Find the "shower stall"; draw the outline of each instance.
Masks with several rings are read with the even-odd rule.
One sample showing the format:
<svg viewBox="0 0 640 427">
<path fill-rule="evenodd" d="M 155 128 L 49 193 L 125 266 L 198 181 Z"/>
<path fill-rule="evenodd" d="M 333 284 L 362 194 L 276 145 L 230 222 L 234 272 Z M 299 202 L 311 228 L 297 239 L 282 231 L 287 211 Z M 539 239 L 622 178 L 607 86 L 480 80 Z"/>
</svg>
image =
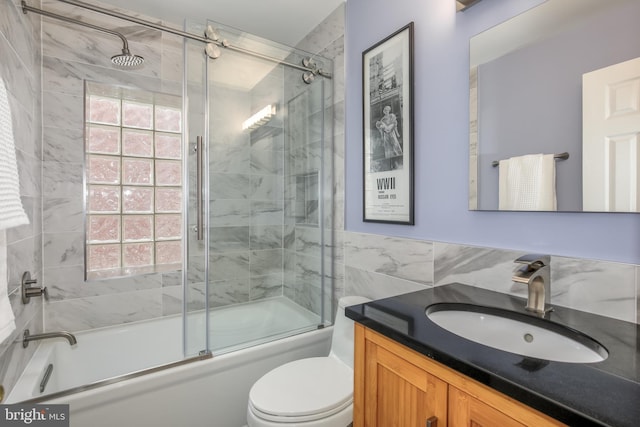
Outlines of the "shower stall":
<svg viewBox="0 0 640 427">
<path fill-rule="evenodd" d="M 215 353 L 322 327 L 331 323 L 333 294 L 331 288 L 332 100 L 331 61 L 271 42 L 211 21 L 204 25 L 188 24 L 187 32 L 204 35 L 221 45 L 207 45 L 204 56 L 202 42 L 185 39 L 185 108 L 188 124 L 186 157 L 189 165 L 185 178 L 189 188 L 185 208 L 189 241 L 185 255 L 188 267 L 184 270 L 185 348 L 187 355 L 209 348 Z M 257 307 L 247 318 L 232 326 L 216 322 L 214 313 L 238 302 Z M 266 300 L 277 308 L 263 312 L 259 307 Z M 237 333 L 236 328 L 245 328 L 248 333 Z"/>
<path fill-rule="evenodd" d="M 126 127 L 124 115 L 116 127 L 99 120 L 95 123 L 84 117 L 85 140 L 93 128 L 103 131 L 116 129 L 119 142 L 127 132 L 149 135 L 158 152 L 158 135 L 181 136 L 181 152 L 169 160 L 137 153 L 127 159 L 124 147 L 116 148 L 108 164 L 118 163 L 117 178 L 134 188 L 127 180 L 125 162 L 150 164 L 152 183 L 141 184 L 158 207 L 163 184 L 153 185 L 153 176 L 160 177 L 160 163 L 181 163 L 181 176 L 172 185 L 174 211 L 127 211 L 124 202 L 113 212 L 101 212 L 92 198 L 96 188 L 114 190 L 125 201 L 125 192 L 115 184 L 92 180 L 91 161 L 104 161 L 109 153 L 92 151 L 90 141 L 85 141 L 84 189 L 85 225 L 107 218 L 120 226 L 114 233 L 123 241 L 102 243 L 86 228 L 84 243 L 98 254 L 107 246 L 118 254 L 110 266 L 86 250 L 84 276 L 86 285 L 140 283 L 152 276 L 180 280 L 180 309 L 139 321 L 122 320 L 104 328 L 72 330 L 79 342 L 74 346 L 43 342 L 31 362 L 43 365 L 29 367 L 14 389 L 22 389 L 15 401 L 54 401 L 62 403 L 75 399 L 74 395 L 100 390 L 121 381 L 145 377 L 210 358 L 243 360 L 252 349 L 264 346 L 267 356 L 278 339 L 287 343 L 283 352 L 293 357 L 308 356 L 302 348 L 328 348 L 326 326 L 331 326 L 334 311 L 332 198 L 333 190 L 333 62 L 329 59 L 276 43 L 212 21 L 187 23 L 183 31 L 73 0 L 60 0 L 64 3 L 183 37 L 182 90 L 169 96 L 127 83 L 120 85 L 116 74 L 109 76 L 92 73 L 84 79 L 86 117 L 92 116 L 92 96 L 99 100 L 119 98 L 118 110 L 147 101 L 153 122 L 161 101 L 180 113 L 178 130 Z M 181 248 L 180 264 L 135 265 L 125 251 L 130 247 L 148 247 L 157 260 L 167 239 L 126 241 L 125 221 L 149 218 L 157 236 L 159 219 L 168 213 L 181 221 L 180 239 L 169 242 Z M 143 57 L 129 53 L 129 44 L 122 34 L 92 24 L 84 27 L 119 36 L 124 47 L 113 63 L 140 68 Z M 323 337 L 297 347 L 290 340 L 298 336 Z M 113 361 L 126 359 L 136 362 L 128 365 Z M 77 374 L 86 365 L 89 376 Z M 131 51 L 135 52 L 133 36 L 129 35 Z M 153 67 L 153 57 L 143 65 Z M 41 13 L 30 6 L 25 11 Z M 76 360 L 82 352 L 87 360 Z M 87 274 L 90 265 L 97 269 Z M 74 18 L 65 20 L 73 26 Z M 95 344 L 94 351 L 84 351 Z"/>
</svg>

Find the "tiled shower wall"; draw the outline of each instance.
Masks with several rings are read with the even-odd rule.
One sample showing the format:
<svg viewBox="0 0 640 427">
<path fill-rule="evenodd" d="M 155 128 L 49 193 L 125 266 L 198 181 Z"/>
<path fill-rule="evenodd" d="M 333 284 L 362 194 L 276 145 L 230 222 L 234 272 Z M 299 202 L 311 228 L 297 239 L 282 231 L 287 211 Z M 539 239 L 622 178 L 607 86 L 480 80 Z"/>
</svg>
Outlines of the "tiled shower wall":
<svg viewBox="0 0 640 427">
<path fill-rule="evenodd" d="M 380 298 L 457 282 L 527 298 L 526 286 L 512 282 L 511 277 L 517 266 L 513 261 L 526 253 L 521 251 L 486 248 L 358 233 L 347 232 L 345 236 L 345 293 Z M 636 265 L 557 256 L 551 255 L 551 304 L 589 312 L 626 321 L 640 323 L 640 266 Z"/>
<path fill-rule="evenodd" d="M 76 331 L 179 313 L 182 309 L 180 273 L 154 274 L 130 278 L 83 282 L 84 244 L 82 193 L 83 131 L 83 80 L 172 94 L 181 94 L 182 66 L 182 39 L 77 8 L 46 1 L 43 8 L 122 32 L 129 40 L 132 53 L 145 57 L 145 68 L 134 72 L 118 71 L 111 66 L 109 58 L 121 49 L 118 38 L 50 19 L 43 19 L 44 184 L 43 211 L 44 251 L 44 276 L 52 297 L 45 310 L 45 325 L 47 330 L 63 329 Z M 283 230 L 282 221 L 284 213 L 283 172 L 284 134 L 239 133 L 236 129 L 238 121 L 249 116 L 265 96 L 264 88 L 283 95 L 281 75 L 275 87 L 269 77 L 249 93 L 229 87 L 213 85 L 211 94 L 215 101 L 210 112 L 211 140 L 210 163 L 211 172 L 211 215 L 210 304 L 214 307 L 282 294 L 283 270 L 274 266 L 283 266 L 283 245 L 302 246 L 301 234 Z M 321 24 L 307 39 L 307 43 L 319 52 L 342 55 L 343 6 L 329 18 L 331 25 Z M 196 255 L 189 260 L 191 286 L 188 293 L 190 309 L 203 308 L 202 257 Z M 295 298 L 309 308 L 317 309 L 307 296 L 319 288 L 310 285 Z M 317 267 L 309 268 L 298 261 L 297 268 L 317 278 Z M 324 258 L 325 271 L 330 272 L 330 258 Z M 284 122 L 275 120 L 270 126 L 282 128 Z M 331 115 L 326 120 L 331 130 Z M 235 120 L 222 119 L 231 115 Z M 283 99 L 276 99 L 281 107 Z"/>
<path fill-rule="evenodd" d="M 241 122 L 269 103 L 282 105 L 283 81 L 281 72 L 275 71 L 252 88 L 238 88 L 228 87 L 225 82 L 211 82 L 210 97 L 210 245 L 210 304 L 214 307 L 282 295 L 282 241 L 283 195 L 282 191 L 283 161 L 283 121 L 280 112 L 267 124 L 255 130 L 241 130 Z"/>
<path fill-rule="evenodd" d="M 122 32 L 128 38 L 131 52 L 145 57 L 145 68 L 133 72 L 121 71 L 111 66 L 110 57 L 121 52 L 122 44 L 118 37 L 49 18 L 42 19 L 43 127 L 43 278 L 52 297 L 45 307 L 45 330 L 53 331 L 62 329 L 76 331 L 162 316 L 181 312 L 182 308 L 179 273 L 153 274 L 129 278 L 84 282 L 83 154 L 84 100 L 83 84 L 84 80 L 176 95 L 182 94 L 182 42 L 181 38 L 57 2 L 43 1 L 43 9 Z"/>
<path fill-rule="evenodd" d="M 24 350 L 21 343 L 22 333 L 27 327 L 33 333 L 42 333 L 42 299 L 34 297 L 28 305 L 22 305 L 20 287 L 22 274 L 27 270 L 42 284 L 41 177 L 41 158 L 42 154 L 40 101 L 41 69 L 40 22 L 39 17 L 23 14 L 18 0 L 0 1 L 0 77 L 4 80 L 8 95 L 11 111 L 19 175 L 21 200 L 31 223 L 6 230 L 7 244 L 7 279 L 11 305 L 15 316 L 16 329 L 10 337 L 0 344 L 0 383 L 8 393 L 37 347 L 33 345 Z M 39 6 L 39 1 L 31 1 L 32 6 Z"/>
<path fill-rule="evenodd" d="M 344 154 L 345 141 L 344 102 L 344 19 L 345 8 L 343 4 L 337 8 L 301 41 L 296 47 L 305 51 L 332 60 L 333 64 L 331 88 L 325 87 L 324 97 L 332 102 L 325 102 L 325 111 L 312 111 L 309 120 L 317 120 L 322 113 L 325 117 L 325 140 L 333 143 L 324 145 L 324 151 L 326 178 L 324 182 L 324 197 L 332 202 L 325 204 L 324 215 L 324 242 L 320 238 L 320 229 L 304 225 L 292 226 L 291 230 L 288 249 L 294 248 L 296 252 L 286 252 L 291 281 L 285 280 L 285 294 L 307 308 L 319 313 L 319 285 L 322 273 L 327 282 L 331 284 L 331 290 L 325 283 L 325 291 L 332 293 L 325 296 L 325 317 L 328 321 L 334 315 L 337 299 L 343 295 L 344 283 L 343 247 L 344 217 Z M 310 139 L 310 144 L 318 144 L 318 135 Z M 323 267 L 323 272 L 309 268 L 310 265 Z M 324 254 L 319 250 L 324 244 Z M 328 303 L 333 299 L 333 304 Z"/>
<path fill-rule="evenodd" d="M 302 72 L 284 67 L 277 67 L 252 88 L 234 87 L 212 80 L 210 94 L 210 176 L 210 305 L 214 307 L 282 295 L 318 314 L 322 305 L 319 300 L 321 277 L 323 271 L 328 280 L 325 297 L 331 298 L 332 215 L 333 167 L 334 106 L 331 100 L 337 98 L 342 102 L 343 98 L 334 88 L 344 80 L 341 70 L 323 92 L 321 78 L 309 86 L 302 82 Z M 297 178 L 320 170 L 321 138 L 330 143 L 325 148 L 325 174 L 330 178 L 324 183 L 326 199 L 324 242 L 327 247 L 324 257 L 320 256 L 321 231 L 317 224 L 300 225 L 301 199 L 297 189 Z M 342 5 L 304 39 L 299 47 L 332 59 L 342 57 L 343 9 Z M 268 104 L 276 104 L 279 113 L 269 123 L 253 131 L 239 131 L 239 123 Z M 288 60 L 299 63 L 301 56 L 293 53 Z M 343 130 L 338 126 L 338 141 L 343 141 Z M 309 212 L 311 218 L 319 213 L 318 208 Z M 198 259 L 189 268 L 198 269 Z"/>
</svg>

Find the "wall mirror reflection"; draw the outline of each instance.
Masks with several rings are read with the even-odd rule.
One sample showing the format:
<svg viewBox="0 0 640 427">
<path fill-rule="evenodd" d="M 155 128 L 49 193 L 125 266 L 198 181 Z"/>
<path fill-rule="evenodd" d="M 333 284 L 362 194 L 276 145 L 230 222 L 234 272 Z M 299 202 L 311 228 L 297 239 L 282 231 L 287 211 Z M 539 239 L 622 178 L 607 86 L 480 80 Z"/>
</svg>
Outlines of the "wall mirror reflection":
<svg viewBox="0 0 640 427">
<path fill-rule="evenodd" d="M 94 83 L 85 83 L 85 233 L 86 237 L 85 252 L 86 279 L 93 279 L 139 275 L 153 272 L 177 270 L 181 268 L 182 250 L 182 102 L 181 97 Z"/>
<path fill-rule="evenodd" d="M 548 0 L 541 4 L 472 38 L 470 42 L 470 173 L 469 209 L 474 210 L 640 212 L 640 146 L 640 27 L 636 24 L 640 11 L 640 3 L 636 0 Z"/>
</svg>

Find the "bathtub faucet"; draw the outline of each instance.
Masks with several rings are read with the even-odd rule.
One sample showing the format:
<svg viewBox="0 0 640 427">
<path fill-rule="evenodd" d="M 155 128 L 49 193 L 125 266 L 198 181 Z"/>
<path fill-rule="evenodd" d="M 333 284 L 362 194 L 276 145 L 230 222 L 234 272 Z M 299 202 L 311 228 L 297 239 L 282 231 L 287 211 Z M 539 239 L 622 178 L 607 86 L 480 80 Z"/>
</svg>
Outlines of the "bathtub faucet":
<svg viewBox="0 0 640 427">
<path fill-rule="evenodd" d="M 23 336 L 23 348 L 27 348 L 30 341 L 34 341 L 39 340 L 53 338 L 66 338 L 71 346 L 77 344 L 77 340 L 75 336 L 68 332 L 64 331 L 47 333 L 37 334 L 30 334 L 29 329 L 25 329 Z"/>
</svg>

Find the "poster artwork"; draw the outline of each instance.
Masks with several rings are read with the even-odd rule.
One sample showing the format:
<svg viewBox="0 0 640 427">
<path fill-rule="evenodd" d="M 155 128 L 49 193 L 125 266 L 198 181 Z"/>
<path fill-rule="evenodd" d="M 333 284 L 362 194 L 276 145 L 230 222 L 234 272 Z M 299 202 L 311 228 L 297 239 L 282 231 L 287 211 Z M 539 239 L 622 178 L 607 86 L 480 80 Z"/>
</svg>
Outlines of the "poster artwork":
<svg viewBox="0 0 640 427">
<path fill-rule="evenodd" d="M 411 74 L 412 24 L 365 52 L 363 57 L 364 109 L 364 221 L 391 222 L 413 224 L 413 181 L 412 158 L 411 87 Z"/>
<path fill-rule="evenodd" d="M 371 98 L 370 115 L 371 131 L 371 157 L 370 172 L 379 172 L 403 169 L 403 141 L 401 132 L 402 126 L 401 92 L 402 82 L 394 70 L 386 70 L 392 74 L 388 80 L 384 80 L 383 52 L 370 60 L 371 75 L 376 77 L 377 83 Z M 377 77 L 375 73 L 380 73 Z"/>
</svg>

